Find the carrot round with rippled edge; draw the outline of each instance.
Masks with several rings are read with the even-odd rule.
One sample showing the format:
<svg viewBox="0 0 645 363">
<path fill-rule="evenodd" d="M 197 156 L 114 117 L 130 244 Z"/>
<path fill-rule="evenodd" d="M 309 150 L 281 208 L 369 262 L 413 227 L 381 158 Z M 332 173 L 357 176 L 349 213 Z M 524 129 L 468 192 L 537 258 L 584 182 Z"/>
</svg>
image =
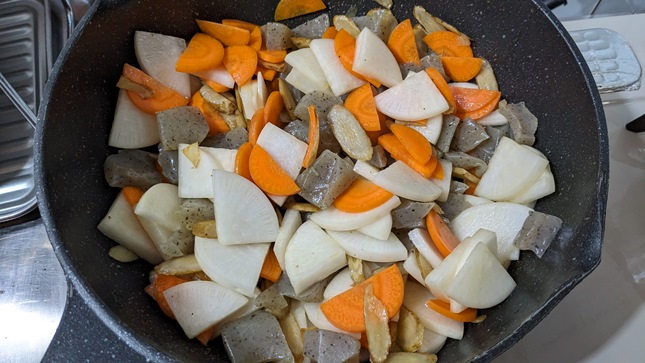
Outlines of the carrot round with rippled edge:
<svg viewBox="0 0 645 363">
<path fill-rule="evenodd" d="M 196 20 L 196 22 L 201 31 L 220 41 L 223 44 L 227 46 L 235 46 L 248 45 L 250 40 L 250 31 L 237 26 L 227 25 L 220 23 L 202 20 Z"/>
<path fill-rule="evenodd" d="M 271 63 L 280 63 L 284 61 L 287 54 L 286 50 L 270 50 L 263 48 L 262 48 L 256 53 L 258 54 L 258 58 Z"/>
<path fill-rule="evenodd" d="M 471 308 L 467 308 L 458 314 L 450 310 L 450 304 L 442 300 L 436 299 L 431 299 L 426 302 L 426 306 L 439 313 L 451 319 L 462 322 L 470 322 L 474 321 L 477 317 L 477 309 Z"/>
<path fill-rule="evenodd" d="M 440 58 L 447 76 L 452 80 L 458 82 L 466 82 L 476 77 L 480 72 L 482 65 L 482 58 L 466 57 L 455 57 L 445 56 Z"/>
<path fill-rule="evenodd" d="M 432 32 L 425 36 L 423 39 L 427 46 L 434 52 L 442 56 L 467 57 L 473 57 L 473 51 L 470 45 L 470 40 L 464 36 L 445 30 L 447 31 L 438 31 Z"/>
<path fill-rule="evenodd" d="M 190 281 L 176 276 L 161 274 L 156 274 L 153 280 L 150 285 L 145 288 L 145 292 L 153 298 L 158 304 L 164 314 L 173 319 L 176 319 L 163 293 L 165 291 L 170 288 L 182 283 Z"/>
<path fill-rule="evenodd" d="M 201 80 L 215 91 L 219 93 L 227 92 L 231 89 L 215 81 L 209 80 L 205 80 L 203 79 Z"/>
<path fill-rule="evenodd" d="M 284 108 L 284 102 L 282 96 L 279 91 L 272 91 L 269 95 L 265 104 L 264 109 L 264 116 L 265 122 L 271 123 L 277 126 L 281 126 L 281 123 L 279 119 L 280 114 Z"/>
<path fill-rule="evenodd" d="M 191 98 L 190 105 L 196 107 L 200 110 L 204 117 L 208 125 L 209 129 L 208 136 L 212 136 L 230 131 L 229 127 L 225 120 L 219 111 L 210 106 L 203 97 L 200 92 L 195 92 Z"/>
<path fill-rule="evenodd" d="M 320 140 L 320 131 L 318 119 L 314 105 L 309 105 L 308 108 L 309 118 L 308 141 L 307 149 L 302 165 L 304 168 L 308 168 L 315 162 L 318 151 Z"/>
<path fill-rule="evenodd" d="M 269 250 L 266 256 L 260 273 L 260 277 L 264 278 L 272 282 L 277 282 L 283 272 L 278 261 L 272 246 Z"/>
<path fill-rule="evenodd" d="M 253 146 L 250 142 L 246 142 L 238 148 L 235 159 L 234 168 L 235 173 L 242 176 L 248 180 L 252 181 L 252 177 L 250 173 L 249 166 L 249 162 L 250 154 L 253 148 Z"/>
<path fill-rule="evenodd" d="M 429 67 L 425 69 L 426 72 L 437 88 L 441 93 L 449 105 L 449 109 L 443 113 L 447 114 L 455 113 L 456 105 L 455 100 L 452 92 L 448 84 L 438 70 L 432 67 Z"/>
<path fill-rule="evenodd" d="M 334 39 L 338 32 L 334 26 L 329 26 L 322 35 L 322 39 Z"/>
<path fill-rule="evenodd" d="M 377 111 L 374 99 L 374 90 L 370 84 L 364 84 L 364 85 L 352 91 L 346 98 L 344 105 L 355 117 L 365 131 L 379 131 L 381 128 L 378 111 Z"/>
<path fill-rule="evenodd" d="M 410 20 L 406 19 L 395 27 L 390 36 L 387 43 L 388 47 L 391 51 L 398 63 L 412 63 L 416 65 L 420 65 L 420 59 L 412 26 Z"/>
<path fill-rule="evenodd" d="M 400 141 L 411 156 L 418 162 L 422 164 L 425 164 L 429 162 L 434 152 L 430 143 L 421 133 L 416 130 L 406 126 L 397 124 L 390 125 L 390 130 Z"/>
<path fill-rule="evenodd" d="M 122 76 L 128 80 L 141 86 L 147 90 L 146 94 L 142 95 L 132 90 L 126 90 L 128 97 L 137 108 L 146 113 L 152 114 L 172 108 L 187 105 L 189 101 L 188 99 L 173 89 L 165 85 L 137 68 L 126 63 L 123 67 Z"/>
<path fill-rule="evenodd" d="M 360 333 L 365 331 L 364 307 L 364 299 L 365 289 L 368 284 L 372 284 L 374 294 L 383 304 L 388 314 L 388 319 L 396 315 L 402 306 L 404 294 L 404 283 L 401 273 L 396 265 L 391 265 L 350 289 L 320 304 L 321 310 L 327 319 L 336 327 L 343 330 L 354 333 Z"/>
<path fill-rule="evenodd" d="M 277 196 L 288 196 L 296 194 L 300 192 L 300 188 L 284 169 L 273 159 L 269 153 L 256 143 L 251 151 L 249 159 L 249 170 L 255 184 L 266 193 Z"/>
<path fill-rule="evenodd" d="M 274 17 L 275 21 L 280 21 L 308 14 L 322 10 L 326 8 L 326 6 L 322 0 L 280 0 L 275 10 Z"/>
<path fill-rule="evenodd" d="M 225 54 L 223 60 L 224 65 L 238 85 L 241 86 L 250 80 L 253 76 L 257 67 L 257 52 L 251 47 L 244 45 L 237 46 L 230 46 L 225 49 Z"/>
<path fill-rule="evenodd" d="M 450 88 L 454 96 L 456 105 L 455 115 L 461 119 L 470 118 L 473 120 L 477 120 L 485 116 L 497 108 L 502 92 L 482 89 L 456 87 L 451 85 Z"/>
<path fill-rule="evenodd" d="M 121 191 L 122 194 L 125 199 L 130 206 L 130 207 L 135 208 L 136 205 L 139 201 L 144 193 L 145 192 L 141 189 L 136 187 L 129 186 L 125 186 Z"/>
<path fill-rule="evenodd" d="M 264 116 L 264 108 L 260 108 L 255 112 L 247 126 L 248 127 L 249 141 L 251 145 L 255 145 L 260 134 L 267 122 Z"/>
<path fill-rule="evenodd" d="M 189 73 L 205 71 L 216 67 L 221 63 L 224 56 L 224 48 L 221 42 L 214 38 L 202 33 L 196 33 L 191 39 L 186 48 L 177 61 L 175 67 L 176 71 L 180 72 Z"/>
<path fill-rule="evenodd" d="M 432 160 L 424 164 L 417 161 L 408 151 L 395 135 L 391 133 L 381 135 L 378 139 L 378 144 L 382 146 L 394 159 L 402 161 L 407 165 L 426 178 L 430 178 L 432 175 L 437 165 L 437 162 Z"/>
<path fill-rule="evenodd" d="M 353 70 L 353 64 L 355 52 L 356 42 L 355 38 L 345 30 L 341 29 L 336 35 L 334 39 L 334 49 L 341 63 L 346 70 L 359 79 L 368 81 L 376 87 L 380 87 L 381 83 L 373 79 L 367 78 Z"/>
<path fill-rule="evenodd" d="M 333 205 L 339 210 L 350 213 L 362 213 L 378 207 L 392 198 L 393 194 L 364 178 L 356 178 L 349 187 L 334 200 Z"/>
<path fill-rule="evenodd" d="M 459 239 L 454 234 L 446 224 L 438 213 L 432 210 L 426 215 L 426 223 L 427 229 L 433 242 L 441 254 L 445 257 L 449 255 L 460 243 Z"/>
</svg>

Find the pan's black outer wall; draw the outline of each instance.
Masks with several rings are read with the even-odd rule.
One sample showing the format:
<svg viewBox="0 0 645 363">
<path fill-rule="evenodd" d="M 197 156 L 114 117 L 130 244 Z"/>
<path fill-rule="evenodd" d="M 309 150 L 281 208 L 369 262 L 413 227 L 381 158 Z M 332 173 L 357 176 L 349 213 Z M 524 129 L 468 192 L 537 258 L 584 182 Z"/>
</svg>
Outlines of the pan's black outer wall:
<svg viewBox="0 0 645 363">
<path fill-rule="evenodd" d="M 270 21 L 277 1 L 234 0 L 216 1 L 133 0 L 97 2 L 79 25 L 55 66 L 39 116 L 40 127 L 36 135 L 36 165 L 39 206 L 54 248 L 76 292 L 74 303 L 84 302 L 88 307 L 78 309 L 81 319 L 92 319 L 91 312 L 121 339 L 107 342 L 91 334 L 96 327 L 75 319 L 74 310 L 68 309 L 57 337 L 82 337 L 89 339 L 78 350 L 49 353 L 51 357 L 68 355 L 69 360 L 78 360 L 103 351 L 112 351 L 104 360 L 131 360 L 140 353 L 142 360 L 222 361 L 227 358 L 220 345 L 207 348 L 186 339 L 178 325 L 163 316 L 143 292 L 150 266 L 143 263 L 119 264 L 109 258 L 107 253 L 112 244 L 95 228 L 117 193 L 104 182 L 102 167 L 105 156 L 116 151 L 106 146 L 117 94 L 116 84 L 123 62 L 136 63 L 133 50 L 133 31 L 139 29 L 189 38 L 195 31 L 194 18 L 212 19 L 237 18 L 259 23 Z M 608 147 L 605 120 L 599 96 L 586 65 L 562 26 L 542 3 L 527 0 L 497 1 L 454 0 L 450 1 L 411 1 L 395 0 L 394 11 L 398 19 L 411 18 L 411 7 L 418 3 L 473 37 L 476 54 L 487 58 L 495 69 L 503 95 L 510 102 L 524 101 L 540 120 L 537 147 L 550 158 L 558 187 L 557 193 L 540 202 L 536 209 L 562 217 L 564 221 L 563 231 L 540 262 L 528 252 L 509 269 L 519 286 L 502 305 L 484 312 L 488 317 L 483 324 L 469 326 L 462 342 L 450 341 L 439 356 L 445 362 L 488 361 L 507 349 L 538 323 L 567 293 L 599 263 L 606 205 L 608 174 Z M 344 13 L 352 2 L 327 0 L 333 13 Z M 371 1 L 356 1 L 360 14 L 377 5 Z M 121 345 L 120 349 L 106 349 L 113 344 Z"/>
</svg>

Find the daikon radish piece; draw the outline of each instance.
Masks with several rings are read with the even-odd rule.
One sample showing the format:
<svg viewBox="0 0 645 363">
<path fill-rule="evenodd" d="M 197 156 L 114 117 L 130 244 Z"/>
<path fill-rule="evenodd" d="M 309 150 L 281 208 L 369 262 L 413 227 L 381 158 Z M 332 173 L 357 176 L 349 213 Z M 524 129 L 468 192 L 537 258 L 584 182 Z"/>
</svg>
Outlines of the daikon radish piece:
<svg viewBox="0 0 645 363">
<path fill-rule="evenodd" d="M 365 84 L 365 81 L 356 77 L 346 70 L 340 61 L 335 51 L 333 39 L 313 39 L 309 47 L 315 56 L 332 91 L 336 96 L 340 96 Z"/>
<path fill-rule="evenodd" d="M 279 264 L 283 271 L 285 268 L 285 254 L 287 246 L 290 240 L 302 223 L 300 212 L 294 209 L 288 209 L 284 215 L 274 245 L 273 249 Z"/>
<path fill-rule="evenodd" d="M 462 339 L 464 330 L 464 323 L 451 319 L 441 314 L 426 306 L 427 301 L 434 298 L 433 294 L 421 285 L 413 281 L 408 281 L 406 285 L 405 294 L 403 302 L 404 306 L 418 317 L 424 327 L 437 333 L 455 339 Z"/>
<path fill-rule="evenodd" d="M 354 166 L 353 170 L 359 175 L 372 182 L 380 170 L 374 166 L 367 162 L 362 160 L 357 160 Z"/>
<path fill-rule="evenodd" d="M 239 93 L 242 101 L 245 119 L 250 120 L 258 109 L 263 108 L 266 102 L 267 96 L 266 84 L 257 80 L 250 80 L 239 88 Z"/>
<path fill-rule="evenodd" d="M 430 202 L 435 200 L 441 195 L 442 190 L 430 180 L 425 178 L 402 161 L 397 161 L 378 173 L 372 182 L 382 188 L 401 197 L 412 200 L 423 202 Z"/>
<path fill-rule="evenodd" d="M 351 276 L 351 271 L 349 267 L 339 271 L 329 283 L 325 289 L 323 296 L 325 301 L 350 289 L 353 287 L 354 283 Z"/>
<path fill-rule="evenodd" d="M 394 234 L 390 232 L 389 236 L 386 240 L 382 240 L 371 237 L 357 231 L 330 231 L 326 232 L 344 249 L 347 254 L 358 259 L 376 262 L 393 262 L 402 261 L 407 258 L 407 249 Z"/>
<path fill-rule="evenodd" d="M 286 63 L 293 67 L 292 71 L 287 76 L 285 80 L 300 90 L 304 93 L 308 93 L 315 90 L 324 91 L 329 88 L 329 85 L 321 67 L 313 52 L 310 48 L 305 48 L 295 51 L 289 52 L 285 58 Z M 308 86 L 304 89 L 300 88 L 303 84 Z"/>
<path fill-rule="evenodd" d="M 198 72 L 192 74 L 196 76 L 205 80 L 213 81 L 230 89 L 233 89 L 235 86 L 235 81 L 228 70 L 225 67 L 223 63 L 222 63 L 213 69 L 208 71 Z"/>
<path fill-rule="evenodd" d="M 366 235 L 376 239 L 382 240 L 386 240 L 389 238 L 392 227 L 393 222 L 391 214 L 388 214 L 373 223 L 362 227 L 357 230 Z"/>
<path fill-rule="evenodd" d="M 365 212 L 359 213 L 350 213 L 341 211 L 332 206 L 326 209 L 315 212 L 311 214 L 310 219 L 323 228 L 328 230 L 345 231 L 354 230 L 373 223 L 384 216 L 390 213 L 392 209 L 396 208 L 401 202 L 397 196 L 394 196 L 386 202 L 377 207 Z"/>
<path fill-rule="evenodd" d="M 427 230 L 422 228 L 416 228 L 407 233 L 410 240 L 413 244 L 417 250 L 430 264 L 433 268 L 437 268 L 443 260 L 443 256 L 436 246 L 433 242 Z"/>
<path fill-rule="evenodd" d="M 403 262 L 403 267 L 408 274 L 414 278 L 417 282 L 425 287 L 425 281 L 422 275 L 421 270 L 417 262 L 417 259 L 414 252 L 410 252 L 407 259 Z"/>
<path fill-rule="evenodd" d="M 477 122 L 478 123 L 483 126 L 499 126 L 504 125 L 508 123 L 508 121 L 505 116 L 504 116 L 497 110 L 493 111 L 487 115 L 478 119 Z"/>
<path fill-rule="evenodd" d="M 549 166 L 547 166 L 540 177 L 526 190 L 517 195 L 513 197 L 511 201 L 515 203 L 522 204 L 527 204 L 536 201 L 541 198 L 554 193 L 556 189 L 555 182 L 554 178 Z"/>
<path fill-rule="evenodd" d="M 412 125 L 406 125 L 409 127 L 421 133 L 431 144 L 435 145 L 437 142 L 441 133 L 442 128 L 443 124 L 443 114 L 438 114 L 438 115 L 428 118 L 424 126 Z"/>
<path fill-rule="evenodd" d="M 436 199 L 441 202 L 446 202 L 449 196 L 452 178 L 452 164 L 450 161 L 443 159 L 439 159 L 439 165 L 436 166 L 443 168 L 443 179 L 431 178 L 430 180 L 441 189 L 441 195 Z"/>
<path fill-rule="evenodd" d="M 135 54 L 138 62 L 144 72 L 164 84 L 174 89 L 187 98 L 191 96 L 190 87 L 190 76 L 186 73 L 176 72 L 175 67 L 177 61 L 186 48 L 186 44 L 185 39 L 161 34 L 142 31 L 135 31 L 134 38 L 134 44 Z"/>
<path fill-rule="evenodd" d="M 157 120 L 155 116 L 144 112 L 134 105 L 127 94 L 126 90 L 120 89 L 117 100 L 116 107 L 108 141 L 109 146 L 121 149 L 136 149 L 158 144 L 160 139 Z"/>
<path fill-rule="evenodd" d="M 189 145 L 180 143 L 178 155 L 178 193 L 181 198 L 213 198 L 213 193 L 212 172 L 214 169 L 234 172 L 235 166 L 235 159 L 237 154 L 237 150 L 224 149 L 220 148 L 199 147 L 199 161 L 196 166 L 186 155 L 184 151 Z"/>
<path fill-rule="evenodd" d="M 352 70 L 368 78 L 374 79 L 380 82 L 387 87 L 392 87 L 398 84 L 402 81 L 402 75 L 398 64 L 393 54 L 384 42 L 368 28 L 364 28 L 360 33 L 356 39 L 356 47 Z"/>
<path fill-rule="evenodd" d="M 382 92 L 375 97 L 375 103 L 378 111 L 394 119 L 404 121 L 414 121 L 426 119 L 439 115 L 448 110 L 449 106 L 447 102 L 435 85 L 429 77 L 426 72 L 419 72 L 407 78 L 400 83 Z"/>
</svg>

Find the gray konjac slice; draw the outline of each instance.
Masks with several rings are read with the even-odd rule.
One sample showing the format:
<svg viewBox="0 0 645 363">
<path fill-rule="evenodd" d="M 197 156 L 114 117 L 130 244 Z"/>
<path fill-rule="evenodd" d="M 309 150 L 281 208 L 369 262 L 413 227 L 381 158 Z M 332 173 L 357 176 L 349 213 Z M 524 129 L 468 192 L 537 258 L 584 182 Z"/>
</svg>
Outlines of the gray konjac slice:
<svg viewBox="0 0 645 363">
<path fill-rule="evenodd" d="M 296 183 L 301 189 L 299 195 L 311 203 L 322 209 L 326 209 L 333 203 L 334 199 L 344 191 L 353 181 L 356 175 L 353 171 L 353 165 L 329 150 L 325 150 L 316 160 L 312 166 L 311 166 L 296 178 Z"/>
<path fill-rule="evenodd" d="M 201 221 L 214 220 L 214 205 L 209 199 L 186 199 L 181 205 L 179 209 L 175 212 L 186 229 L 187 230 L 191 230 L 193 224 Z"/>
<path fill-rule="evenodd" d="M 360 342 L 356 339 L 346 334 L 339 333 L 326 330 L 316 329 L 312 330 L 307 330 L 304 334 L 304 355 L 313 361 L 320 363 L 332 363 L 355 362 L 359 362 Z"/>
<path fill-rule="evenodd" d="M 466 118 L 460 122 L 456 129 L 450 148 L 452 150 L 464 152 L 468 152 L 476 148 L 480 144 L 490 138 L 483 127 L 469 118 Z"/>
<path fill-rule="evenodd" d="M 170 183 L 177 185 L 178 183 L 178 150 L 170 150 L 168 151 L 164 150 L 160 150 L 158 158 L 158 162 L 162 169 L 162 175 L 168 179 Z"/>
<path fill-rule="evenodd" d="M 239 149 L 240 146 L 246 142 L 248 142 L 248 132 L 245 128 L 241 127 L 237 127 L 225 133 L 215 135 L 215 136 L 206 137 L 200 144 L 200 146 L 209 147 L 229 149 Z"/>
<path fill-rule="evenodd" d="M 535 135 L 538 125 L 538 120 L 528 109 L 523 102 L 515 104 L 507 104 L 505 100 L 499 103 L 499 111 L 508 121 L 512 131 L 513 138 L 517 143 L 532 146 L 535 141 Z"/>
<path fill-rule="evenodd" d="M 207 122 L 199 109 L 191 106 L 181 106 L 157 113 L 162 148 L 165 150 L 177 150 L 180 143 L 190 144 L 203 141 L 207 135 L 209 130 Z"/>
<path fill-rule="evenodd" d="M 515 245 L 522 250 L 530 250 L 534 252 L 540 259 L 546 250 L 555 238 L 562 225 L 563 221 L 558 217 L 535 211 L 531 211 L 526 219 L 522 228 L 514 241 Z"/>
<path fill-rule="evenodd" d="M 329 28 L 330 24 L 329 15 L 325 13 L 296 27 L 292 29 L 293 36 L 298 37 L 302 37 L 312 39 L 317 38 L 321 38 L 326 29 Z"/>
<path fill-rule="evenodd" d="M 104 171 L 106 180 L 111 187 L 116 187 L 121 188 L 131 186 L 146 190 L 156 184 L 161 183 L 162 177 L 155 167 L 157 159 L 156 155 L 140 150 L 120 150 L 117 154 L 109 155 L 104 164 Z"/>
<path fill-rule="evenodd" d="M 402 228 L 411 229 L 419 227 L 425 227 L 424 217 L 427 215 L 434 205 L 434 203 L 426 203 L 413 201 L 405 199 L 402 199 L 401 205 L 393 210 L 392 213 L 393 228 Z"/>
<path fill-rule="evenodd" d="M 438 140 L 435 146 L 438 150 L 444 153 L 448 151 L 450 147 L 453 138 L 458 125 L 460 121 L 459 118 L 453 115 L 443 115 L 443 121 L 442 130 Z"/>
<path fill-rule="evenodd" d="M 451 151 L 444 154 L 443 158 L 453 163 L 453 167 L 457 167 L 469 170 L 472 168 L 475 168 L 475 175 L 480 176 L 485 172 L 487 168 L 487 164 L 482 160 L 474 156 L 472 156 L 463 152 L 457 152 Z"/>
</svg>

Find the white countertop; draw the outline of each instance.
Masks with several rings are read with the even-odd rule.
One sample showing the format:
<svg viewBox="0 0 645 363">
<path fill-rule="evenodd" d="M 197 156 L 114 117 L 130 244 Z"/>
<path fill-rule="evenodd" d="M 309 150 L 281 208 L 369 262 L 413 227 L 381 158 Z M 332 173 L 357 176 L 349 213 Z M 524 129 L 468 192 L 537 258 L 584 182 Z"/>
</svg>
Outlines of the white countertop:
<svg viewBox="0 0 645 363">
<path fill-rule="evenodd" d="M 610 362 L 645 362 L 645 162 L 639 162 L 628 155 L 640 148 L 645 148 L 645 133 L 637 134 L 627 131 L 624 125 L 645 113 L 645 81 L 640 90 L 620 92 L 602 95 L 607 121 L 610 151 L 610 175 L 605 234 L 601 264 L 583 281 L 535 328 L 523 339 L 494 362 L 522 362 L 526 363 L 563 362 L 603 363 Z M 645 67 L 645 14 L 587 19 L 563 23 L 568 30 L 596 28 L 608 28 L 621 34 L 630 44 L 641 64 Z"/>
</svg>

